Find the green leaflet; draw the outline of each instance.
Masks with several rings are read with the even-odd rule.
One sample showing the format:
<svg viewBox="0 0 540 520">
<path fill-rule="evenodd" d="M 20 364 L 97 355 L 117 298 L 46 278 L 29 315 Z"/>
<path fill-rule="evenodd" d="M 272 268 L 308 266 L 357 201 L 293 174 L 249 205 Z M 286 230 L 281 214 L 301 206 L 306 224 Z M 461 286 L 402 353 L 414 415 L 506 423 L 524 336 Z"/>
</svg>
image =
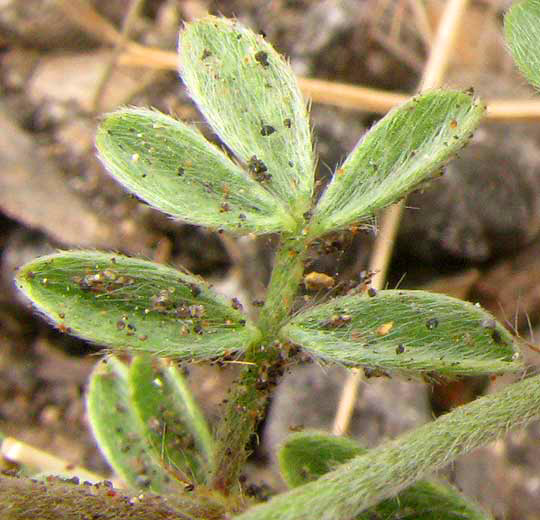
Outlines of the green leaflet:
<svg viewBox="0 0 540 520">
<path fill-rule="evenodd" d="M 540 0 L 526 0 L 517 3 L 511 7 L 505 16 L 504 21 L 504 34 L 515 62 L 521 72 L 529 82 L 537 88 L 540 88 Z"/>
<path fill-rule="evenodd" d="M 169 476 L 157 458 L 153 457 L 141 432 L 141 423 L 132 406 L 128 385 L 128 368 L 114 356 L 98 363 L 91 376 L 87 399 L 87 407 L 90 424 L 101 450 L 112 467 L 130 487 L 137 489 L 148 489 L 160 493 L 178 493 L 183 486 Z"/>
<path fill-rule="evenodd" d="M 146 352 L 178 359 L 208 359 L 243 350 L 260 335 L 259 331 L 230 303 L 210 290 L 207 284 L 198 278 L 161 265 L 112 253 L 74 251 L 55 254 L 34 260 L 21 268 L 16 277 L 17 285 L 47 317 L 58 323 L 62 330 L 114 349 Z"/>
<path fill-rule="evenodd" d="M 278 452 L 278 459 L 281 475 L 290 488 L 294 488 L 316 479 L 356 456 L 365 453 L 367 450 L 359 445 L 357 441 L 346 437 L 333 436 L 322 432 L 308 431 L 300 431 L 288 436 Z"/>
<path fill-rule="evenodd" d="M 355 520 L 412 520 L 420 518 L 424 520 L 455 520 L 459 519 L 486 520 L 492 517 L 450 485 L 432 481 L 419 481 L 400 493 L 394 498 L 384 500 L 368 511 L 357 516 Z M 332 436 L 324 433 L 306 431 L 291 434 L 280 448 L 278 458 L 282 475 L 290 487 L 297 487 L 314 480 L 333 470 L 356 456 L 368 453 L 368 449 L 362 448 L 354 439 Z"/>
<path fill-rule="evenodd" d="M 294 222 L 281 203 L 215 146 L 210 143 L 196 130 L 179 121 L 158 112 L 145 109 L 122 109 L 107 116 L 97 132 L 96 142 L 100 157 L 111 174 L 127 188 L 156 208 L 190 223 L 203 225 L 215 229 L 225 229 L 239 233 L 265 233 L 291 230 L 294 226 Z"/>
<path fill-rule="evenodd" d="M 484 114 L 485 106 L 466 92 L 436 90 L 420 95 L 390 112 L 364 136 L 340 168 L 336 170 L 332 180 L 316 206 L 309 228 L 309 235 L 316 236 L 369 219 L 377 211 L 395 202 L 433 176 L 455 152 L 465 145 Z"/>
<path fill-rule="evenodd" d="M 211 472 L 214 446 L 212 438 L 204 417 L 187 386 L 179 370 L 175 365 L 164 360 L 153 359 L 149 356 L 137 356 L 132 361 L 129 372 L 129 386 L 133 406 L 141 422 L 143 435 L 152 453 L 161 463 L 185 482 L 204 483 Z"/>
<path fill-rule="evenodd" d="M 407 373 L 424 373 L 433 371 L 448 376 L 470 374 L 498 373 L 520 369 L 519 354 L 512 337 L 501 325 L 497 324 L 491 315 L 478 306 L 443 295 L 420 291 L 384 290 L 371 297 L 366 294 L 338 298 L 300 313 L 280 330 L 282 339 L 294 342 L 320 358 L 352 366 L 362 365 L 387 370 L 395 370 Z"/>
<path fill-rule="evenodd" d="M 313 188 L 314 160 L 306 104 L 302 98 L 295 76 L 287 63 L 263 38 L 235 21 L 214 17 L 209 17 L 186 25 L 180 35 L 179 48 L 181 75 L 199 109 L 222 140 L 250 170 L 265 169 L 260 175 L 262 185 L 286 203 L 295 218 L 300 219 L 310 206 Z"/>
<path fill-rule="evenodd" d="M 448 484 L 435 481 L 419 481 L 397 495 L 396 498 L 384 500 L 373 509 L 379 514 L 375 518 L 366 513 L 358 517 L 358 520 L 416 520 L 420 518 L 426 520 L 493 520 L 493 516 L 485 511 L 472 500 L 461 494 L 459 490 Z"/>
</svg>

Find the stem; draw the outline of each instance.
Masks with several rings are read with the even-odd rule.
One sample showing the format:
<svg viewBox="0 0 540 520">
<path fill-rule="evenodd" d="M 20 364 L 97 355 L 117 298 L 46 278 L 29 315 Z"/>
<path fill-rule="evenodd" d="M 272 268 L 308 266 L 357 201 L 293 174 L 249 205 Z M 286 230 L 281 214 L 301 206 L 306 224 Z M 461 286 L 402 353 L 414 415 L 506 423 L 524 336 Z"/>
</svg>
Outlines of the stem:
<svg viewBox="0 0 540 520">
<path fill-rule="evenodd" d="M 458 457 L 503 435 L 511 428 L 525 425 L 540 414 L 540 376 L 536 376 L 508 386 L 504 390 L 460 407 L 436 420 L 351 460 L 334 471 L 313 482 L 306 484 L 252 509 L 240 516 L 237 520 L 292 520 L 331 519 L 352 520 L 362 512 L 383 500 L 393 496 L 416 481 L 448 464 Z"/>
<path fill-rule="evenodd" d="M 283 361 L 279 344 L 275 342 L 278 331 L 290 314 L 294 300 L 303 276 L 303 263 L 307 249 L 307 239 L 297 236 L 283 237 L 275 257 L 274 266 L 266 297 L 265 304 L 261 311 L 257 325 L 262 333 L 262 340 L 250 346 L 246 352 L 245 361 L 250 364 L 243 372 L 235 385 L 229 398 L 223 418 L 218 426 L 216 446 L 216 464 L 210 485 L 214 488 L 226 494 L 237 481 L 242 467 L 249 453 L 247 447 L 258 421 L 264 414 L 269 396 L 277 382 L 277 377 L 281 374 Z"/>
<path fill-rule="evenodd" d="M 5 520 L 64 520 L 89 519 L 118 520 L 122 519 L 137 520 L 159 519 L 176 520 L 188 520 L 204 518 L 208 520 L 224 519 L 227 504 L 217 497 L 209 496 L 204 497 L 193 495 L 169 495 L 165 497 L 144 493 L 114 489 L 109 484 L 102 482 L 92 485 L 77 485 L 75 480 L 65 480 L 49 477 L 44 481 L 0 475 L 0 519 Z"/>
<path fill-rule="evenodd" d="M 302 237 L 297 236 L 293 237 L 283 237 L 279 248 L 276 254 L 271 279 L 268 287 L 264 306 L 261 311 L 257 325 L 267 340 L 273 340 L 290 313 L 296 295 L 303 276 L 305 255 L 307 250 L 307 240 Z"/>
</svg>

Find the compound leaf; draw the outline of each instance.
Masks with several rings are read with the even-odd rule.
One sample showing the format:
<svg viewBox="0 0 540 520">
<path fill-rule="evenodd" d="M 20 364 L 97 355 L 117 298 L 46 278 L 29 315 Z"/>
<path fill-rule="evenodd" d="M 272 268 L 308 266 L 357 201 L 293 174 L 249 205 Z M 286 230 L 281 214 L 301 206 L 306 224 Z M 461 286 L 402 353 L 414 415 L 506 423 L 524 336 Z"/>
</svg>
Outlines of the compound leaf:
<svg viewBox="0 0 540 520">
<path fill-rule="evenodd" d="M 540 0 L 526 0 L 517 3 L 511 7 L 505 16 L 504 21 L 504 34 L 515 62 L 521 72 L 529 82 L 537 88 L 540 88 Z"/>
<path fill-rule="evenodd" d="M 97 364 L 91 376 L 87 397 L 87 407 L 90 424 L 95 437 L 101 450 L 109 463 L 122 479 L 131 487 L 137 489 L 149 489 L 157 493 L 180 491 L 182 486 L 167 474 L 164 468 L 152 454 L 146 441 L 141 432 L 141 424 L 132 406 L 128 384 L 128 368 L 120 361 L 112 356 Z"/>
<path fill-rule="evenodd" d="M 111 174 L 128 189 L 156 208 L 190 223 L 242 233 L 265 233 L 288 230 L 294 226 L 294 221 L 280 202 L 215 146 L 210 143 L 196 130 L 181 122 L 158 112 L 146 109 L 122 109 L 107 116 L 97 132 L 96 142 L 100 157 Z"/>
<path fill-rule="evenodd" d="M 130 366 L 129 375 L 130 393 L 135 411 L 140 418 L 144 438 L 155 456 L 172 472 L 179 474 L 179 478 L 184 481 L 203 484 L 211 471 L 214 447 L 213 440 L 203 415 L 193 397 L 179 369 L 171 362 L 140 355 L 134 358 Z"/>
<path fill-rule="evenodd" d="M 433 371 L 445 376 L 498 373 L 520 369 L 519 355 L 511 335 L 479 306 L 443 295 L 420 291 L 396 290 L 384 290 L 371 297 L 366 294 L 341 297 L 298 314 L 280 332 L 282 339 L 296 343 L 317 357 L 351 366 L 366 366 L 384 370 L 395 370 L 408 373 L 424 373 Z"/>
<path fill-rule="evenodd" d="M 20 268 L 16 278 L 18 286 L 42 312 L 64 331 L 118 350 L 126 349 L 182 359 L 205 359 L 217 357 L 233 351 L 242 351 L 261 334 L 236 307 L 212 291 L 205 282 L 196 277 L 159 264 L 116 254 L 85 251 L 75 251 L 55 254 L 37 259 Z"/>
<path fill-rule="evenodd" d="M 390 112 L 364 136 L 340 168 L 336 170 L 332 180 L 316 206 L 310 226 L 310 234 L 318 236 L 326 232 L 343 228 L 355 223 L 368 220 L 377 211 L 395 202 L 433 176 L 454 153 L 466 144 L 485 111 L 485 107 L 468 92 L 436 90 L 420 95 Z"/>
<path fill-rule="evenodd" d="M 179 48 L 181 75 L 199 109 L 222 140 L 247 166 L 261 181 L 262 185 L 286 203 L 294 216 L 298 218 L 309 209 L 313 187 L 314 161 L 306 104 L 302 98 L 296 79 L 290 67 L 263 37 L 254 33 L 236 21 L 213 17 L 209 17 L 187 24 L 180 36 Z"/>
</svg>

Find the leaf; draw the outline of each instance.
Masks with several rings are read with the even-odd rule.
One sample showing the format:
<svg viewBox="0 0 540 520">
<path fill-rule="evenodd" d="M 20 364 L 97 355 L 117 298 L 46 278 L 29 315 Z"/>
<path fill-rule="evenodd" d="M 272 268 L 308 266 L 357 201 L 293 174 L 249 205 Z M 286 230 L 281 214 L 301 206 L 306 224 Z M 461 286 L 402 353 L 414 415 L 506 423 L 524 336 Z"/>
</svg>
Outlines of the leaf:
<svg viewBox="0 0 540 520">
<path fill-rule="evenodd" d="M 492 517 L 450 485 L 432 481 L 419 481 L 403 491 L 394 498 L 385 500 L 356 518 L 360 520 L 382 519 L 387 520 L 412 520 L 420 518 L 424 520 L 455 520 L 461 518 L 472 520 L 486 520 Z M 355 441 L 348 438 L 332 436 L 324 433 L 304 431 L 291 434 L 277 453 L 282 476 L 290 487 L 297 487 L 314 480 L 335 469 L 340 465 L 359 455 L 368 453 L 367 449 L 363 448 Z"/>
<path fill-rule="evenodd" d="M 504 21 L 504 34 L 515 62 L 521 72 L 529 82 L 537 88 L 540 88 L 540 0 L 526 0 L 514 4 L 509 10 L 505 16 Z"/>
<path fill-rule="evenodd" d="M 211 473 L 214 446 L 212 438 L 205 420 L 180 372 L 176 366 L 163 360 L 153 359 L 149 356 L 137 356 L 132 361 L 129 372 L 129 387 L 134 408 L 141 422 L 143 435 L 155 457 L 172 472 L 178 473 L 183 481 L 190 481 L 201 484 L 206 482 L 206 477 Z"/>
<path fill-rule="evenodd" d="M 183 488 L 169 476 L 151 453 L 145 439 L 141 435 L 141 425 L 132 407 L 128 385 L 128 368 L 113 356 L 98 363 L 91 376 L 87 397 L 87 407 L 90 424 L 94 435 L 102 452 L 111 466 L 131 488 L 148 489 L 158 493 L 177 493 Z"/>
<path fill-rule="evenodd" d="M 100 157 L 111 174 L 128 189 L 150 204 L 167 213 L 190 223 L 242 233 L 266 233 L 292 229 L 294 221 L 280 202 L 263 188 L 220 150 L 209 142 L 196 130 L 179 121 L 158 112 L 145 109 L 122 109 L 107 116 L 97 132 L 96 142 Z"/>
<path fill-rule="evenodd" d="M 161 265 L 112 253 L 74 251 L 55 254 L 36 259 L 21 268 L 16 277 L 17 285 L 47 317 L 56 322 L 61 330 L 118 350 L 132 350 L 181 359 L 208 359 L 244 349 L 261 334 L 243 315 L 210 289 L 207 284 L 198 278 Z"/>
<path fill-rule="evenodd" d="M 443 295 L 420 291 L 386 290 L 378 292 L 373 298 L 367 295 L 345 296 L 311 308 L 299 314 L 283 327 L 280 334 L 283 339 L 294 342 L 319 358 L 352 366 L 362 365 L 387 370 L 395 370 L 407 373 L 424 373 L 433 371 L 447 376 L 498 373 L 520 369 L 519 353 L 510 334 L 479 306 Z"/>
<path fill-rule="evenodd" d="M 449 484 L 433 481 L 420 481 L 403 491 L 395 498 L 385 500 L 373 508 L 382 520 L 416 520 L 420 518 L 424 520 L 454 520 L 458 519 L 477 520 L 493 520 L 493 516 L 485 511 L 471 499 L 461 494 L 459 490 Z M 367 520 L 373 520 L 372 516 L 367 512 L 356 518 Z"/>
<path fill-rule="evenodd" d="M 465 92 L 436 90 L 420 95 L 390 112 L 364 136 L 343 164 L 334 174 L 332 180 L 316 206 L 310 226 L 310 235 L 315 237 L 332 230 L 344 228 L 354 223 L 367 220 L 377 211 L 395 202 L 433 176 L 455 152 L 466 144 L 485 111 L 482 103 Z"/>
<path fill-rule="evenodd" d="M 253 171 L 258 163 L 265 171 L 266 180 L 261 180 L 262 185 L 285 202 L 294 216 L 299 219 L 310 207 L 313 188 L 314 160 L 306 104 L 302 98 L 296 79 L 290 67 L 276 51 L 263 38 L 235 21 L 210 16 L 196 22 L 187 24 L 180 36 L 179 49 L 182 77 L 199 109 L 225 144 Z"/>
<path fill-rule="evenodd" d="M 278 461 L 281 475 L 289 487 L 294 488 L 316 479 L 328 472 L 333 470 L 350 459 L 367 451 L 355 441 L 346 437 L 340 437 L 312 431 L 304 431 L 294 433 L 288 436 L 278 452 Z"/>
</svg>

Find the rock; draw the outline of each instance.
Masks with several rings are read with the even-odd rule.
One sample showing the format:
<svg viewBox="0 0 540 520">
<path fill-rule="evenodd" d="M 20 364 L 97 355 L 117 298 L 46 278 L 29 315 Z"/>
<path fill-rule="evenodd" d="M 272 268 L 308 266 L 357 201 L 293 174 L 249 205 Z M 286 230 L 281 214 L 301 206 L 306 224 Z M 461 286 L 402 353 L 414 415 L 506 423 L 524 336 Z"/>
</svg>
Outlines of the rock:
<svg viewBox="0 0 540 520">
<path fill-rule="evenodd" d="M 96 247 L 135 251 L 148 252 L 147 235 L 138 233 L 135 228 L 130 235 L 125 228 L 109 219 L 96 214 L 82 197 L 69 188 L 66 176 L 44 152 L 28 133 L 19 128 L 0 104 L 0 169 L 3 173 L 0 177 L 0 209 L 8 216 L 34 229 L 43 231 L 50 239 L 59 244 L 82 247 Z"/>
<path fill-rule="evenodd" d="M 0 31 L 5 39 L 12 44 L 36 48 L 48 49 L 57 47 L 68 48 L 80 48 L 88 45 L 92 42 L 97 43 L 95 38 L 91 38 L 82 32 L 80 28 L 67 17 L 56 0 L 26 0 L 22 2 L 15 0 L 8 0 L 1 3 L 0 8 Z"/>
<path fill-rule="evenodd" d="M 85 31 L 73 20 L 67 15 L 68 9 L 63 8 L 62 3 L 57 0 L 3 0 L 0 4 L 0 28 L 1 40 L 12 45 L 41 49 L 72 49 L 91 48 L 103 43 L 97 35 L 91 35 Z M 117 25 L 125 17 L 126 1 L 114 2 L 107 0 L 85 0 L 85 3 L 96 9 L 99 14 Z M 70 7 L 70 3 L 77 4 L 70 0 L 64 3 L 72 9 L 77 9 L 77 5 Z"/>
<path fill-rule="evenodd" d="M 540 132 L 535 122 L 508 122 L 485 123 L 477 130 L 470 144 L 458 153 L 458 157 L 449 163 L 442 178 L 436 180 L 422 192 L 414 193 L 407 198 L 407 207 L 414 208 L 405 211 L 399 236 L 399 248 L 429 262 L 451 258 L 481 263 L 497 256 L 514 252 L 534 239 L 540 231 Z M 503 73 L 494 69 L 492 54 L 483 63 L 460 63 L 451 68 L 447 82 L 448 88 L 466 89 L 473 86 L 475 93 L 483 99 L 510 97 L 529 99 L 534 92 L 515 71 Z M 487 24 L 493 45 L 500 29 L 491 27 L 493 21 Z M 458 58 L 465 61 L 466 53 L 460 53 Z M 466 34 L 471 37 L 472 29 Z"/>
<path fill-rule="evenodd" d="M 445 174 L 423 192 L 415 193 L 407 198 L 408 209 L 405 213 L 400 234 L 400 244 L 415 256 L 433 262 L 446 256 L 473 261 L 484 261 L 499 255 L 515 251 L 532 240 L 540 230 L 540 135 L 537 124 L 489 124 L 480 129 L 470 145 L 459 153 L 459 158 L 452 161 L 445 169 Z"/>
<path fill-rule="evenodd" d="M 331 432 L 334 418 L 347 372 L 343 367 L 326 367 L 310 364 L 292 368 L 290 373 L 286 375 L 276 389 L 265 424 L 263 441 L 264 451 L 275 463 L 275 457 L 278 447 L 293 430 L 298 428 L 315 429 Z M 392 379 L 384 378 L 372 379 L 361 384 L 349 434 L 368 447 L 372 447 L 385 439 L 394 437 L 403 432 L 427 422 L 430 418 L 424 384 L 408 381 L 396 377 Z"/>
<path fill-rule="evenodd" d="M 28 95 L 31 102 L 36 105 L 45 103 L 67 105 L 74 105 L 81 110 L 90 112 L 94 109 L 93 102 L 97 86 L 101 80 L 102 75 L 110 57 L 110 52 L 97 52 L 74 54 L 47 55 L 38 63 L 28 85 Z M 140 75 L 133 69 L 115 67 L 101 101 L 100 109 L 104 111 L 113 109 L 119 105 L 125 103 L 140 84 Z"/>
</svg>

